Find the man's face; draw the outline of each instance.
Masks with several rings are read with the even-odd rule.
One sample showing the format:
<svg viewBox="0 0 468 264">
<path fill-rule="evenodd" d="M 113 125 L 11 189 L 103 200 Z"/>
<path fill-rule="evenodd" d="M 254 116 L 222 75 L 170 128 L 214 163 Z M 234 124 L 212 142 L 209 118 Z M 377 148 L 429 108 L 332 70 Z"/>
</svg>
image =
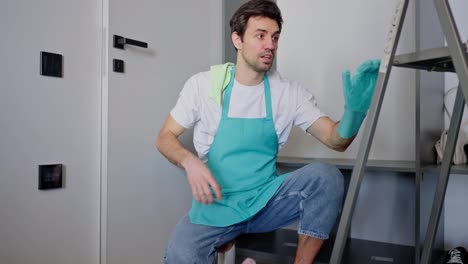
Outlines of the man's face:
<svg viewBox="0 0 468 264">
<path fill-rule="evenodd" d="M 275 20 L 265 17 L 251 17 L 248 21 L 243 40 L 235 33 L 234 42 L 238 51 L 238 57 L 246 63 L 248 67 L 257 72 L 265 72 L 269 70 L 273 63 L 278 45 L 278 43 L 280 32 L 279 26 Z"/>
</svg>

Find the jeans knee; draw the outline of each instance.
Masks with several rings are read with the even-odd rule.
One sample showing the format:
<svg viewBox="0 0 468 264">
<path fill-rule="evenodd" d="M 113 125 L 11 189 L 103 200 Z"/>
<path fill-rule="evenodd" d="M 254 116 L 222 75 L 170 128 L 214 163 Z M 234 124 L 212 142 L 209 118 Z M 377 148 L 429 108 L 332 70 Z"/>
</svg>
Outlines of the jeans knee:
<svg viewBox="0 0 468 264">
<path fill-rule="evenodd" d="M 189 237 L 181 237 L 179 236 L 176 229 L 171 236 L 167 244 L 163 261 L 164 264 L 192 263 L 201 264 L 214 262 L 214 250 L 215 249 L 211 250 L 212 246 L 202 243 L 198 243 Z"/>
<path fill-rule="evenodd" d="M 192 261 L 192 253 L 190 252 L 190 248 L 188 248 L 181 243 L 177 243 L 177 245 L 173 239 L 169 239 L 166 249 L 163 263 L 165 264 L 180 263 L 191 263 Z"/>
<path fill-rule="evenodd" d="M 317 177 L 320 184 L 320 187 L 322 190 L 330 195 L 334 196 L 334 199 L 341 200 L 344 194 L 344 178 L 342 174 L 338 168 L 334 165 L 328 163 L 319 162 L 313 163 L 306 165 L 312 170 L 310 174 L 313 177 Z"/>
<path fill-rule="evenodd" d="M 184 244 L 186 243 L 179 243 L 176 245 L 168 245 L 166 249 L 165 255 L 163 261 L 164 264 L 192 263 L 200 264 L 209 263 L 214 263 L 214 253 L 211 257 L 208 255 L 202 253 L 206 252 L 204 250 L 200 250 L 195 246 L 189 247 Z"/>
<path fill-rule="evenodd" d="M 310 192 L 307 198 L 302 201 L 304 210 L 301 217 L 300 226 L 300 231 L 304 234 L 309 234 L 318 237 L 328 237 L 328 235 L 331 231 L 342 208 L 344 188 L 344 181 L 343 176 L 336 166 L 325 163 L 313 163 L 304 167 L 303 175 L 304 174 L 308 176 L 303 179 L 308 181 L 306 192 Z"/>
<path fill-rule="evenodd" d="M 189 254 L 180 254 L 177 249 L 179 249 L 178 248 L 167 246 L 165 253 L 165 255 L 163 261 L 164 264 L 181 263 L 189 263 L 193 260 L 192 259 Z"/>
</svg>

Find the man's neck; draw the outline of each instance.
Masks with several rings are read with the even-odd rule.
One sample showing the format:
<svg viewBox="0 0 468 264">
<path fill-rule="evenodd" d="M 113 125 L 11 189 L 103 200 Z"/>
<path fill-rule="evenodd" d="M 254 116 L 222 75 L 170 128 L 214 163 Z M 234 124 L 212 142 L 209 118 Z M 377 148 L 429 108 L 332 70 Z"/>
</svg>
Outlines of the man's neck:
<svg viewBox="0 0 468 264">
<path fill-rule="evenodd" d="M 235 76 L 235 80 L 241 84 L 247 86 L 254 86 L 259 84 L 263 81 L 264 73 L 255 71 L 248 66 L 242 63 L 238 63 L 236 66 Z"/>
</svg>

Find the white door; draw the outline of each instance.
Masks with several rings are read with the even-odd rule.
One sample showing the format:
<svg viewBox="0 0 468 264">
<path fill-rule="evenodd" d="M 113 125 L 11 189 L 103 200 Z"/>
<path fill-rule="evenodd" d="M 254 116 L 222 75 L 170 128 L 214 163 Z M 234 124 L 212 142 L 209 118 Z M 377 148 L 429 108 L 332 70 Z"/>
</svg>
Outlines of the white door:
<svg viewBox="0 0 468 264">
<path fill-rule="evenodd" d="M 185 81 L 193 74 L 207 70 L 212 63 L 221 63 L 222 53 L 222 33 L 221 20 L 222 2 L 217 0 L 188 1 L 184 0 L 136 0 L 132 1 L 118 0 L 104 0 L 104 13 L 106 18 L 108 43 L 107 60 L 108 65 L 104 79 L 103 159 L 102 250 L 102 263 L 114 264 L 143 263 L 161 263 L 166 241 L 177 220 L 189 209 L 191 202 L 191 193 L 187 184 L 184 172 L 168 162 L 156 149 L 154 145 L 155 137 L 176 101 Z M 148 43 L 148 49 L 127 45 L 123 51 L 113 47 L 113 34 Z M 124 73 L 113 72 L 112 62 L 114 58 L 124 60 Z M 191 145 L 191 134 L 182 136 L 182 141 L 187 145 Z"/>
</svg>

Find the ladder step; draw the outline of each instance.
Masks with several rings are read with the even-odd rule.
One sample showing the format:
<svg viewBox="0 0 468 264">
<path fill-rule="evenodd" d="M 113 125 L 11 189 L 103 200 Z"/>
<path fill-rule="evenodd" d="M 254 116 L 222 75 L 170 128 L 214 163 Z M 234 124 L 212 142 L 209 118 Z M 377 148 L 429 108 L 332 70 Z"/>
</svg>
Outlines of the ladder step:
<svg viewBox="0 0 468 264">
<path fill-rule="evenodd" d="M 281 168 L 299 168 L 316 161 L 319 162 L 323 162 L 335 165 L 338 169 L 343 170 L 352 170 L 356 163 L 356 159 L 327 158 L 306 158 L 298 157 L 278 156 L 277 161 L 277 166 Z M 371 171 L 384 171 L 405 172 L 416 173 L 416 163 L 412 161 L 384 160 L 368 160 L 366 166 L 366 170 Z"/>
<path fill-rule="evenodd" d="M 449 52 L 448 47 L 442 47 L 438 48 L 434 48 L 412 53 L 404 54 L 395 56 L 393 62 L 393 66 L 400 67 L 417 69 L 430 71 L 443 72 L 455 72 L 453 64 L 452 59 Z M 465 53 L 468 53 L 468 43 L 464 43 Z"/>
</svg>

